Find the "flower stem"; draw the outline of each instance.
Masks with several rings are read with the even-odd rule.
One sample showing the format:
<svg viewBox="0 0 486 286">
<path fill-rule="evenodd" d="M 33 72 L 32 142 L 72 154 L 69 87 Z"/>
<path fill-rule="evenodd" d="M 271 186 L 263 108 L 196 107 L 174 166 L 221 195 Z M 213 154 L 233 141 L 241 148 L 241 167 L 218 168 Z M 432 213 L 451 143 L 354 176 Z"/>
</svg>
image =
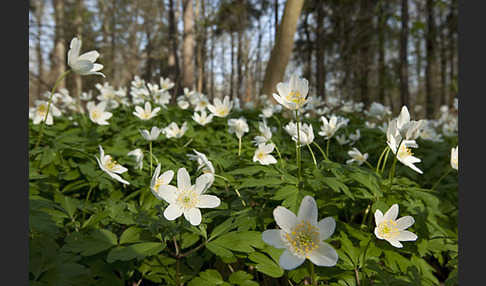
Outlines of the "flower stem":
<svg viewBox="0 0 486 286">
<path fill-rule="evenodd" d="M 431 189 L 432 190 L 434 190 L 441 181 L 452 171 L 452 168 L 448 168 L 448 171 L 443 174 L 439 179 L 433 186 Z"/>
<path fill-rule="evenodd" d="M 63 73 L 63 75 L 62 73 L 56 81 L 55 84 L 52 89 L 49 97 L 47 109 L 44 119 L 41 123 L 38 139 L 34 148 L 34 149 L 38 147 L 42 137 L 44 128 L 45 122 L 47 119 L 49 113 L 52 100 L 54 93 L 60 83 L 65 76 L 70 73 L 71 70 L 68 70 Z"/>
<path fill-rule="evenodd" d="M 326 154 L 325 153 L 322 149 L 317 143 L 313 142 L 312 142 L 320 151 L 326 161 L 330 161 Z"/>
<path fill-rule="evenodd" d="M 392 166 L 389 172 L 390 189 L 391 189 L 395 173 L 396 166 L 397 160 L 397 156 L 395 156 L 394 159 Z"/>
<path fill-rule="evenodd" d="M 329 159 L 329 151 L 330 139 L 331 138 L 327 139 L 326 148 L 326 154 Z"/>
<path fill-rule="evenodd" d="M 380 168 L 380 164 L 386 151 L 388 150 L 389 146 L 387 145 L 382 152 L 377 163 L 376 168 L 376 172 L 377 174 L 380 169 L 379 166 Z"/>
<path fill-rule="evenodd" d="M 317 168 L 317 164 L 315 156 L 309 144 L 307 144 L 307 146 L 312 156 L 313 160 L 314 163 Z"/>
<path fill-rule="evenodd" d="M 374 168 L 368 161 L 364 161 L 364 162 L 370 169 L 374 169 Z"/>
<path fill-rule="evenodd" d="M 302 182 L 301 173 L 301 160 L 300 141 L 300 119 L 299 115 L 298 110 L 295 110 L 296 119 L 297 123 L 297 139 L 296 150 L 297 154 L 296 155 L 297 159 L 298 173 L 298 188 L 300 192 L 301 186 L 301 180 Z"/>
<path fill-rule="evenodd" d="M 241 137 L 238 138 L 239 140 L 238 155 L 239 157 L 241 153 Z"/>
<path fill-rule="evenodd" d="M 317 281 L 314 269 L 314 264 L 310 261 L 308 261 L 309 270 L 311 281 L 311 285 L 317 285 Z"/>
<path fill-rule="evenodd" d="M 150 158 L 150 174 L 152 174 L 152 141 L 149 141 Z"/>
<path fill-rule="evenodd" d="M 275 148 L 275 150 L 276 150 L 280 160 L 281 166 L 284 167 L 284 162 L 282 158 L 281 153 L 280 153 L 278 148 L 274 142 L 273 141 L 269 141 L 274 144 Z"/>
<path fill-rule="evenodd" d="M 380 172 L 383 173 L 387 162 L 388 156 L 390 152 L 390 150 L 392 149 L 388 148 L 385 154 L 385 155 L 382 165 Z"/>
</svg>

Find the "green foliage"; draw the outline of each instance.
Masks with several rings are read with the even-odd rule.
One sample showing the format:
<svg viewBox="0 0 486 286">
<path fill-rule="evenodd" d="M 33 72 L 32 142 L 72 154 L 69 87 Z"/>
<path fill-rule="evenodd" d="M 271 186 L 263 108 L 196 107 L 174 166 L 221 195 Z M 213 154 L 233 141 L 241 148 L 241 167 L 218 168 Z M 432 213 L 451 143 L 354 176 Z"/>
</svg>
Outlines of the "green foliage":
<svg viewBox="0 0 486 286">
<path fill-rule="evenodd" d="M 255 123 L 259 120 L 257 112 L 232 112 L 231 118 L 245 116 L 250 124 L 250 133 L 243 135 L 241 156 L 237 155 L 238 142 L 234 135 L 227 132 L 226 123 L 228 118 L 214 118 L 212 123 L 204 128 L 188 120 L 189 131 L 181 139 L 167 139 L 162 136 L 153 145 L 154 161 L 161 163 L 161 172 L 186 167 L 193 181 L 203 172 L 197 170 L 197 162 L 188 160 L 187 155 L 195 150 L 203 152 L 214 165 L 217 177 L 207 192 L 220 198 L 222 204 L 216 209 L 201 209 L 203 218 L 200 226 L 192 226 L 182 216 L 175 221 L 166 220 L 163 213 L 168 204 L 155 198 L 149 188 L 151 179 L 148 146 L 137 130 L 154 126 L 165 127 L 173 120 L 180 124 L 192 115 L 190 111 L 170 107 L 149 122 L 144 122 L 133 116 L 128 108 L 115 109 L 109 126 L 97 126 L 79 115 L 74 115 L 72 122 L 65 117 L 56 118 L 56 124 L 47 127 L 40 147 L 33 149 L 39 126 L 30 125 L 29 198 L 29 278 L 32 285 L 126 285 L 139 282 L 172 285 L 182 282 L 186 285 L 263 285 L 281 285 L 290 281 L 294 285 L 302 285 L 310 275 L 305 265 L 286 273 L 279 265 L 279 258 L 283 250 L 264 244 L 261 233 L 265 230 L 277 228 L 272 214 L 275 207 L 282 205 L 296 213 L 303 197 L 308 194 L 315 198 L 319 209 L 319 219 L 330 216 L 336 220 L 336 230 L 328 241 L 338 252 L 339 260 L 335 267 L 316 267 L 315 272 L 321 285 L 356 285 L 356 271 L 362 285 L 437 285 L 440 281 L 448 285 L 457 285 L 457 173 L 454 169 L 431 191 L 432 186 L 448 170 L 450 149 L 458 142 L 453 137 L 438 143 L 419 140 L 416 156 L 422 159 L 420 167 L 425 173 L 421 176 L 398 162 L 393 185 L 388 178 L 391 156 L 383 174 L 368 167 L 345 164 L 348 149 L 331 140 L 329 151 L 331 162 L 325 161 L 318 149 L 311 145 L 319 164 L 314 165 L 308 149 L 302 148 L 303 185 L 299 192 L 295 156 L 295 144 L 283 129 L 276 129 L 272 138 L 283 158 L 273 165 L 263 166 L 252 161 L 255 147 L 250 140 L 259 133 Z M 401 250 L 374 236 L 374 212 L 379 209 L 384 213 L 393 203 L 399 203 L 399 217 L 410 215 L 416 220 L 409 230 L 419 235 L 416 242 L 404 242 Z M 354 146 L 369 154 L 369 162 L 374 168 L 386 143 L 385 135 L 379 131 L 363 127 L 363 119 L 353 115 L 350 124 L 340 132 L 349 133 L 360 127 L 362 139 Z M 131 184 L 124 186 L 110 177 L 100 169 L 94 157 L 99 156 L 98 145 L 129 170 L 121 176 Z M 136 148 L 141 148 L 145 154 L 143 170 L 135 170 L 135 160 L 125 154 Z M 279 114 L 268 119 L 268 126 L 280 126 L 290 121 Z M 315 142 L 325 150 L 326 140 L 316 135 Z M 306 119 L 317 130 L 321 123 L 315 119 Z M 176 185 L 176 175 L 171 184 Z"/>
</svg>

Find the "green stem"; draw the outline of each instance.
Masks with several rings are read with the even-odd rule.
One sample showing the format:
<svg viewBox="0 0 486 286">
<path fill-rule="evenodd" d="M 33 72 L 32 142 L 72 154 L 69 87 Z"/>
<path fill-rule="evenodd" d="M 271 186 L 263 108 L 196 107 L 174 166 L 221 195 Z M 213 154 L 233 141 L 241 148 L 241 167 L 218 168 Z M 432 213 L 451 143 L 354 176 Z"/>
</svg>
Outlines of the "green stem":
<svg viewBox="0 0 486 286">
<path fill-rule="evenodd" d="M 296 119 L 297 123 L 297 142 L 296 146 L 297 150 L 297 156 L 298 176 L 298 188 L 300 192 L 301 186 L 301 180 L 302 182 L 301 173 L 301 159 L 300 140 L 300 119 L 299 115 L 298 110 L 295 110 Z"/>
<path fill-rule="evenodd" d="M 150 174 L 152 174 L 152 141 L 149 141 L 150 158 Z"/>
<path fill-rule="evenodd" d="M 313 161 L 316 167 L 317 167 L 317 164 L 315 156 L 309 144 L 307 144 L 307 146 L 310 152 L 313 159 Z"/>
<path fill-rule="evenodd" d="M 389 146 L 387 145 L 382 152 L 377 163 L 376 168 L 376 173 L 378 173 L 380 164 L 386 151 L 388 150 Z"/>
<path fill-rule="evenodd" d="M 374 168 L 368 161 L 364 161 L 364 162 L 370 169 L 374 169 Z"/>
<path fill-rule="evenodd" d="M 239 140 L 238 155 L 239 157 L 241 153 L 241 137 L 238 138 Z"/>
<path fill-rule="evenodd" d="M 329 151 L 330 139 L 331 138 L 327 139 L 326 148 L 326 154 L 329 159 Z"/>
<path fill-rule="evenodd" d="M 67 71 L 60 75 L 58 79 L 57 79 L 49 97 L 47 109 L 46 114 L 44 117 L 44 119 L 41 123 L 38 139 L 34 148 L 34 149 L 38 147 L 42 137 L 44 128 L 45 122 L 47 119 L 49 113 L 52 100 L 54 93 L 60 83 L 64 78 L 67 74 L 69 74 L 71 70 L 67 70 Z"/>
<path fill-rule="evenodd" d="M 391 149 L 389 148 L 388 148 L 384 158 L 380 172 L 381 173 L 383 174 L 387 161 L 388 157 L 389 154 Z"/>
<path fill-rule="evenodd" d="M 392 186 L 395 173 L 396 166 L 397 160 L 397 156 L 395 156 L 394 159 L 392 166 L 389 172 L 390 190 Z"/>
<path fill-rule="evenodd" d="M 317 278 L 315 274 L 314 268 L 314 264 L 310 261 L 308 261 L 310 277 L 311 279 L 311 285 L 317 285 Z"/>
<path fill-rule="evenodd" d="M 317 143 L 313 142 L 312 142 L 320 151 L 326 161 L 330 161 L 326 154 L 325 153 L 322 149 Z"/>
<path fill-rule="evenodd" d="M 452 168 L 448 168 L 448 171 L 443 174 L 439 179 L 433 186 L 431 189 L 432 192 L 442 180 L 452 171 Z"/>
<path fill-rule="evenodd" d="M 284 167 L 284 162 L 277 146 L 273 141 L 270 141 L 273 145 L 274 143 L 275 149 L 276 150 L 280 160 L 281 166 Z"/>
<path fill-rule="evenodd" d="M 371 207 L 371 203 L 369 203 L 364 213 L 363 218 L 361 224 L 362 225 L 364 224 L 367 216 L 369 212 Z"/>
</svg>

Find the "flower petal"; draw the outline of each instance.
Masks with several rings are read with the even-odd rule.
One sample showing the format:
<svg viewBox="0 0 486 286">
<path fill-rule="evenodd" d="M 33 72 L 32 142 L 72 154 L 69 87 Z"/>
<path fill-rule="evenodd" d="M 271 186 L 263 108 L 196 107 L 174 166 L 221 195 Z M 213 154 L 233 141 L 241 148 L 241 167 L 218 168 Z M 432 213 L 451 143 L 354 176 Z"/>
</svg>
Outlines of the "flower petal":
<svg viewBox="0 0 486 286">
<path fill-rule="evenodd" d="M 273 229 L 269 230 L 265 230 L 262 234 L 262 238 L 264 242 L 276 248 L 286 248 L 286 246 L 284 242 L 283 242 L 281 238 L 281 234 L 282 230 L 276 229 Z"/>
<path fill-rule="evenodd" d="M 402 231 L 401 231 L 395 239 L 399 241 L 415 241 L 418 237 L 417 235 L 412 232 L 404 230 Z"/>
<path fill-rule="evenodd" d="M 192 208 L 187 212 L 185 213 L 185 217 L 188 218 L 189 218 L 189 222 L 193 225 L 196 226 L 200 224 L 202 220 L 202 218 L 200 210 L 197 208 Z M 187 217 L 186 215 L 187 213 Z"/>
<path fill-rule="evenodd" d="M 310 253 L 309 258 L 309 260 L 313 263 L 318 266 L 326 266 L 330 267 L 336 265 L 338 259 L 338 255 L 336 251 L 332 246 L 327 243 L 323 242 L 321 242 L 318 248 Z"/>
<path fill-rule="evenodd" d="M 393 246 L 398 248 L 402 248 L 403 246 L 398 240 L 394 239 L 387 239 L 388 242 Z"/>
<path fill-rule="evenodd" d="M 164 211 L 164 217 L 168 220 L 172 221 L 181 216 L 183 212 L 181 208 L 175 204 L 170 204 Z"/>
<path fill-rule="evenodd" d="M 396 219 L 397 226 L 400 230 L 404 230 L 408 228 L 409 227 L 415 223 L 414 218 L 410 216 L 404 216 L 397 220 Z"/>
<path fill-rule="evenodd" d="M 328 239 L 333 233 L 334 233 L 336 225 L 334 218 L 330 217 L 326 217 L 318 222 L 317 227 L 319 228 L 320 236 L 320 241 Z"/>
<path fill-rule="evenodd" d="M 287 250 L 285 250 L 282 254 L 279 259 L 279 263 L 282 268 L 286 270 L 291 270 L 296 268 L 302 264 L 305 260 L 305 258 L 298 257 L 294 255 Z"/>
<path fill-rule="evenodd" d="M 299 208 L 297 217 L 298 221 L 299 221 L 303 220 L 308 221 L 312 224 L 317 224 L 318 211 L 316 203 L 313 197 L 309 196 L 305 196 L 302 200 Z"/>
<path fill-rule="evenodd" d="M 200 195 L 199 197 L 199 201 L 196 206 L 198 208 L 215 208 L 219 206 L 221 202 L 219 198 L 213 195 Z"/>
<path fill-rule="evenodd" d="M 375 215 L 375 221 L 376 225 L 378 225 L 384 220 L 384 216 L 382 212 L 380 211 L 382 210 L 377 209 L 375 212 L 374 217 Z"/>
<path fill-rule="evenodd" d="M 280 206 L 278 206 L 278 207 L 274 209 L 273 214 L 275 220 L 277 224 L 280 228 L 286 232 L 291 232 L 292 228 L 297 224 L 297 218 L 294 213 L 287 209 L 287 208 Z"/>
<path fill-rule="evenodd" d="M 199 194 L 203 193 L 205 191 L 211 186 L 213 174 L 203 174 L 196 179 L 195 186 L 195 191 Z"/>
<path fill-rule="evenodd" d="M 177 174 L 177 185 L 179 190 L 189 190 L 191 187 L 191 183 L 189 174 L 185 168 L 179 168 Z"/>
<path fill-rule="evenodd" d="M 177 198 L 177 188 L 171 185 L 163 185 L 159 186 L 158 190 L 153 190 L 154 195 L 159 199 L 162 199 L 170 204 L 174 204 Z"/>
<path fill-rule="evenodd" d="M 390 208 L 384 215 L 384 220 L 396 220 L 397 216 L 398 216 L 399 208 L 398 204 L 395 204 L 390 207 Z"/>
</svg>

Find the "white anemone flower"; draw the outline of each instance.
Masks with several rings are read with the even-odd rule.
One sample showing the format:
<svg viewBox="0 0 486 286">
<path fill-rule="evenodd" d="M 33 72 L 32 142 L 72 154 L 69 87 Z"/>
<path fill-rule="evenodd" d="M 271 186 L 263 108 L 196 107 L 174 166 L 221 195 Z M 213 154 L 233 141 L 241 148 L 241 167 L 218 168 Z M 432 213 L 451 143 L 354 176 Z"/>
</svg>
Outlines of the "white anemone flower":
<svg viewBox="0 0 486 286">
<path fill-rule="evenodd" d="M 168 138 L 180 138 L 184 135 L 188 128 L 187 126 L 187 122 L 184 122 L 179 129 L 178 125 L 174 122 L 171 122 L 167 127 L 162 130 L 162 133 Z"/>
<path fill-rule="evenodd" d="M 197 170 L 198 170 L 202 169 L 203 173 L 208 173 L 215 174 L 215 170 L 213 165 L 211 162 L 204 153 L 198 152 L 197 150 L 193 149 L 195 155 L 191 154 L 187 154 L 190 160 L 196 160 L 198 164 L 199 165 Z"/>
<path fill-rule="evenodd" d="M 346 135 L 344 134 L 340 135 L 336 135 L 336 140 L 340 145 L 344 145 L 350 142 L 350 140 L 346 138 Z"/>
<path fill-rule="evenodd" d="M 353 133 L 349 134 L 348 138 L 351 140 L 352 144 L 356 143 L 361 137 L 360 130 L 358 129 L 357 128 L 356 133 Z"/>
<path fill-rule="evenodd" d="M 200 94 L 197 101 L 196 102 L 195 109 L 193 110 L 198 111 L 202 111 L 206 109 L 210 103 L 206 96 L 202 94 Z"/>
<path fill-rule="evenodd" d="M 458 146 L 455 146 L 457 147 L 451 149 L 451 158 L 450 160 L 451 166 L 453 169 L 458 170 Z"/>
<path fill-rule="evenodd" d="M 273 164 L 277 163 L 277 160 L 271 154 L 276 146 L 272 143 L 270 144 L 261 143 L 255 151 L 253 159 L 253 163 L 258 161 L 261 165 L 266 165 Z"/>
<path fill-rule="evenodd" d="M 186 168 L 180 168 L 177 173 L 177 187 L 170 185 L 163 185 L 159 186 L 158 193 L 162 199 L 169 203 L 169 205 L 164 212 L 164 217 L 168 220 L 174 220 L 184 214 L 185 219 L 195 226 L 200 225 L 202 218 L 200 208 L 217 208 L 220 204 L 220 199 L 213 195 L 206 195 L 205 192 L 211 185 L 210 183 L 213 177 L 213 174 L 204 174 L 198 177 L 194 185 L 191 185 L 191 180 Z"/>
<path fill-rule="evenodd" d="M 361 165 L 366 161 L 368 157 L 368 153 L 363 154 L 356 148 L 351 149 L 353 150 L 348 151 L 348 155 L 352 158 L 346 161 L 346 164 L 350 164 L 357 161 L 358 165 Z"/>
<path fill-rule="evenodd" d="M 46 119 L 45 123 L 47 125 L 52 125 L 53 123 L 53 116 L 57 117 L 61 115 L 61 111 L 51 103 L 47 117 L 47 119 L 46 116 L 48 106 L 48 102 L 39 100 L 36 101 L 36 106 L 29 109 L 29 118 L 33 120 L 33 124 L 37 125 L 38 124 Z"/>
<path fill-rule="evenodd" d="M 161 164 L 158 164 L 155 170 L 152 178 L 150 187 L 151 191 L 157 199 L 162 200 L 162 196 L 160 194 L 160 187 L 164 185 L 169 185 L 169 184 L 172 180 L 174 176 L 174 171 L 170 170 L 166 171 L 162 174 L 160 174 L 161 168 Z"/>
<path fill-rule="evenodd" d="M 136 163 L 136 167 L 134 168 L 141 170 L 143 169 L 143 159 L 144 155 L 142 150 L 139 148 L 137 148 L 127 153 L 128 156 L 134 156 L 135 158 Z"/>
<path fill-rule="evenodd" d="M 99 125 L 109 125 L 109 122 L 105 121 L 111 118 L 113 114 L 109 112 L 105 111 L 107 103 L 104 101 L 99 102 L 97 105 L 92 101 L 89 101 L 86 106 L 88 111 L 90 120 L 95 123 Z"/>
<path fill-rule="evenodd" d="M 68 54 L 68 64 L 75 73 L 82 75 L 88 75 L 92 74 L 99 75 L 105 77 L 104 73 L 99 72 L 103 67 L 103 65 L 95 63 L 100 54 L 97 51 L 93 50 L 80 55 L 80 52 L 82 41 L 76 37 L 71 40 L 70 47 Z"/>
<path fill-rule="evenodd" d="M 302 264 L 307 257 L 313 264 L 320 266 L 326 266 L 330 267 L 336 265 L 338 258 L 338 254 L 332 246 L 324 241 L 328 239 L 334 232 L 336 223 L 332 217 L 326 217 L 318 222 L 318 209 L 315 200 L 310 196 L 305 196 L 302 201 L 297 216 L 285 207 L 279 206 L 273 210 L 273 215 L 275 220 L 280 229 L 275 229 L 267 230 L 262 233 L 262 238 L 264 242 L 277 248 L 283 248 L 285 250 L 279 259 L 279 263 L 282 268 L 286 270 L 291 270 L 296 268 Z"/>
<path fill-rule="evenodd" d="M 207 114 L 206 110 L 203 109 L 200 113 L 200 114 L 195 111 L 192 117 L 194 121 L 203 126 L 204 126 L 212 121 L 214 115 L 212 114 L 207 115 Z"/>
<path fill-rule="evenodd" d="M 159 111 L 160 111 L 160 107 L 157 107 L 152 110 L 152 108 L 150 102 L 145 102 L 145 107 L 144 109 L 139 106 L 135 106 L 135 110 L 137 110 L 133 112 L 134 115 L 143 120 L 148 120 L 156 116 Z"/>
<path fill-rule="evenodd" d="M 213 104 L 208 104 L 207 107 L 210 112 L 215 116 L 224 118 L 225 117 L 229 114 L 232 108 L 233 104 L 230 100 L 229 96 L 225 96 L 222 102 L 218 97 L 213 100 Z"/>
<path fill-rule="evenodd" d="M 386 116 L 391 115 L 391 111 L 389 107 L 387 107 L 382 104 L 377 102 L 373 102 L 370 106 L 369 110 L 365 110 L 364 113 L 368 116 L 380 119 L 384 118 Z"/>
<path fill-rule="evenodd" d="M 421 162 L 421 159 L 414 157 L 412 152 L 410 148 L 418 148 L 418 145 L 415 140 L 403 140 L 397 127 L 397 120 L 395 119 L 389 122 L 387 132 L 387 143 L 388 145 L 399 161 L 413 170 L 421 174 L 424 173 L 413 164 Z"/>
<path fill-rule="evenodd" d="M 96 155 L 95 157 L 101 169 L 105 172 L 110 176 L 120 182 L 124 184 L 129 185 L 129 182 L 121 178 L 122 177 L 117 174 L 121 174 L 127 171 L 128 169 L 119 164 L 109 155 L 105 155 L 104 151 L 101 145 L 99 145 L 100 154 L 100 158 L 99 159 Z"/>
<path fill-rule="evenodd" d="M 99 101 L 103 101 L 107 102 L 107 107 L 110 109 L 114 109 L 118 107 L 119 106 L 119 102 L 118 94 L 114 87 L 112 86 L 107 82 L 105 82 L 102 86 L 99 82 L 94 86 L 100 91 L 100 95 L 96 96 Z"/>
<path fill-rule="evenodd" d="M 273 93 L 273 96 L 276 101 L 286 108 L 292 110 L 299 110 L 307 101 L 306 97 L 309 89 L 308 82 L 305 78 L 300 79 L 297 74 L 293 74 L 290 78 L 289 82 L 279 82 L 276 87 L 278 94 Z"/>
<path fill-rule="evenodd" d="M 299 124 L 300 142 L 300 146 L 305 145 L 311 144 L 313 142 L 314 138 L 313 128 L 311 124 L 301 123 Z M 293 141 L 296 142 L 298 141 L 297 128 L 297 124 L 293 122 L 291 122 L 284 126 L 285 131 L 291 136 Z"/>
<path fill-rule="evenodd" d="M 270 128 L 270 127 L 267 126 L 266 121 L 262 121 L 264 122 L 259 122 L 259 130 L 261 135 L 255 136 L 254 138 L 254 142 L 256 146 L 257 146 L 263 143 L 266 143 L 271 140 L 272 136 L 272 132 Z"/>
<path fill-rule="evenodd" d="M 414 219 L 410 216 L 405 216 L 398 219 L 397 218 L 399 210 L 398 204 L 393 204 L 390 208 L 384 215 L 381 211 L 377 209 L 375 213 L 375 220 L 376 226 L 374 232 L 377 238 L 386 240 L 393 246 L 398 248 L 402 248 L 404 246 L 399 241 L 414 241 L 417 239 L 417 235 L 409 231 L 405 230 L 406 229 L 414 224 Z"/>
<path fill-rule="evenodd" d="M 155 141 L 159 136 L 162 130 L 155 126 L 153 126 L 150 131 L 143 129 L 145 130 L 140 130 L 140 132 L 144 139 L 148 141 Z"/>
<path fill-rule="evenodd" d="M 184 110 L 188 108 L 189 108 L 190 105 L 188 101 L 186 100 L 185 100 L 184 96 L 179 96 L 177 99 L 177 104 L 179 107 L 180 108 Z"/>
<path fill-rule="evenodd" d="M 321 116 L 320 118 L 323 124 L 321 127 L 321 131 L 317 132 L 320 136 L 324 136 L 325 139 L 329 139 L 333 137 L 333 136 L 340 128 L 345 126 L 347 123 L 346 121 L 342 120 L 336 116 L 332 115 L 329 120 L 324 116 Z"/>
<path fill-rule="evenodd" d="M 167 77 L 167 78 L 160 77 L 160 88 L 164 91 L 166 91 L 170 89 L 175 86 L 174 82 L 172 82 L 170 78 Z"/>
<path fill-rule="evenodd" d="M 414 140 L 418 138 L 420 134 L 421 130 L 424 126 L 426 122 L 425 120 L 413 121 L 410 120 L 410 115 L 406 106 L 403 106 L 399 115 L 397 118 L 397 128 L 399 131 L 401 136 L 406 139 L 409 140 Z"/>
<path fill-rule="evenodd" d="M 272 106 L 267 106 L 269 107 L 266 107 L 262 109 L 262 113 L 258 116 L 265 118 L 268 118 L 272 116 L 274 112 L 274 110 Z"/>
<path fill-rule="evenodd" d="M 241 138 L 244 134 L 245 133 L 249 132 L 249 127 L 245 118 L 243 117 L 238 118 L 240 119 L 230 119 L 228 120 L 228 124 L 229 130 L 228 128 L 229 133 L 235 133 L 238 138 L 241 139 Z"/>
</svg>

